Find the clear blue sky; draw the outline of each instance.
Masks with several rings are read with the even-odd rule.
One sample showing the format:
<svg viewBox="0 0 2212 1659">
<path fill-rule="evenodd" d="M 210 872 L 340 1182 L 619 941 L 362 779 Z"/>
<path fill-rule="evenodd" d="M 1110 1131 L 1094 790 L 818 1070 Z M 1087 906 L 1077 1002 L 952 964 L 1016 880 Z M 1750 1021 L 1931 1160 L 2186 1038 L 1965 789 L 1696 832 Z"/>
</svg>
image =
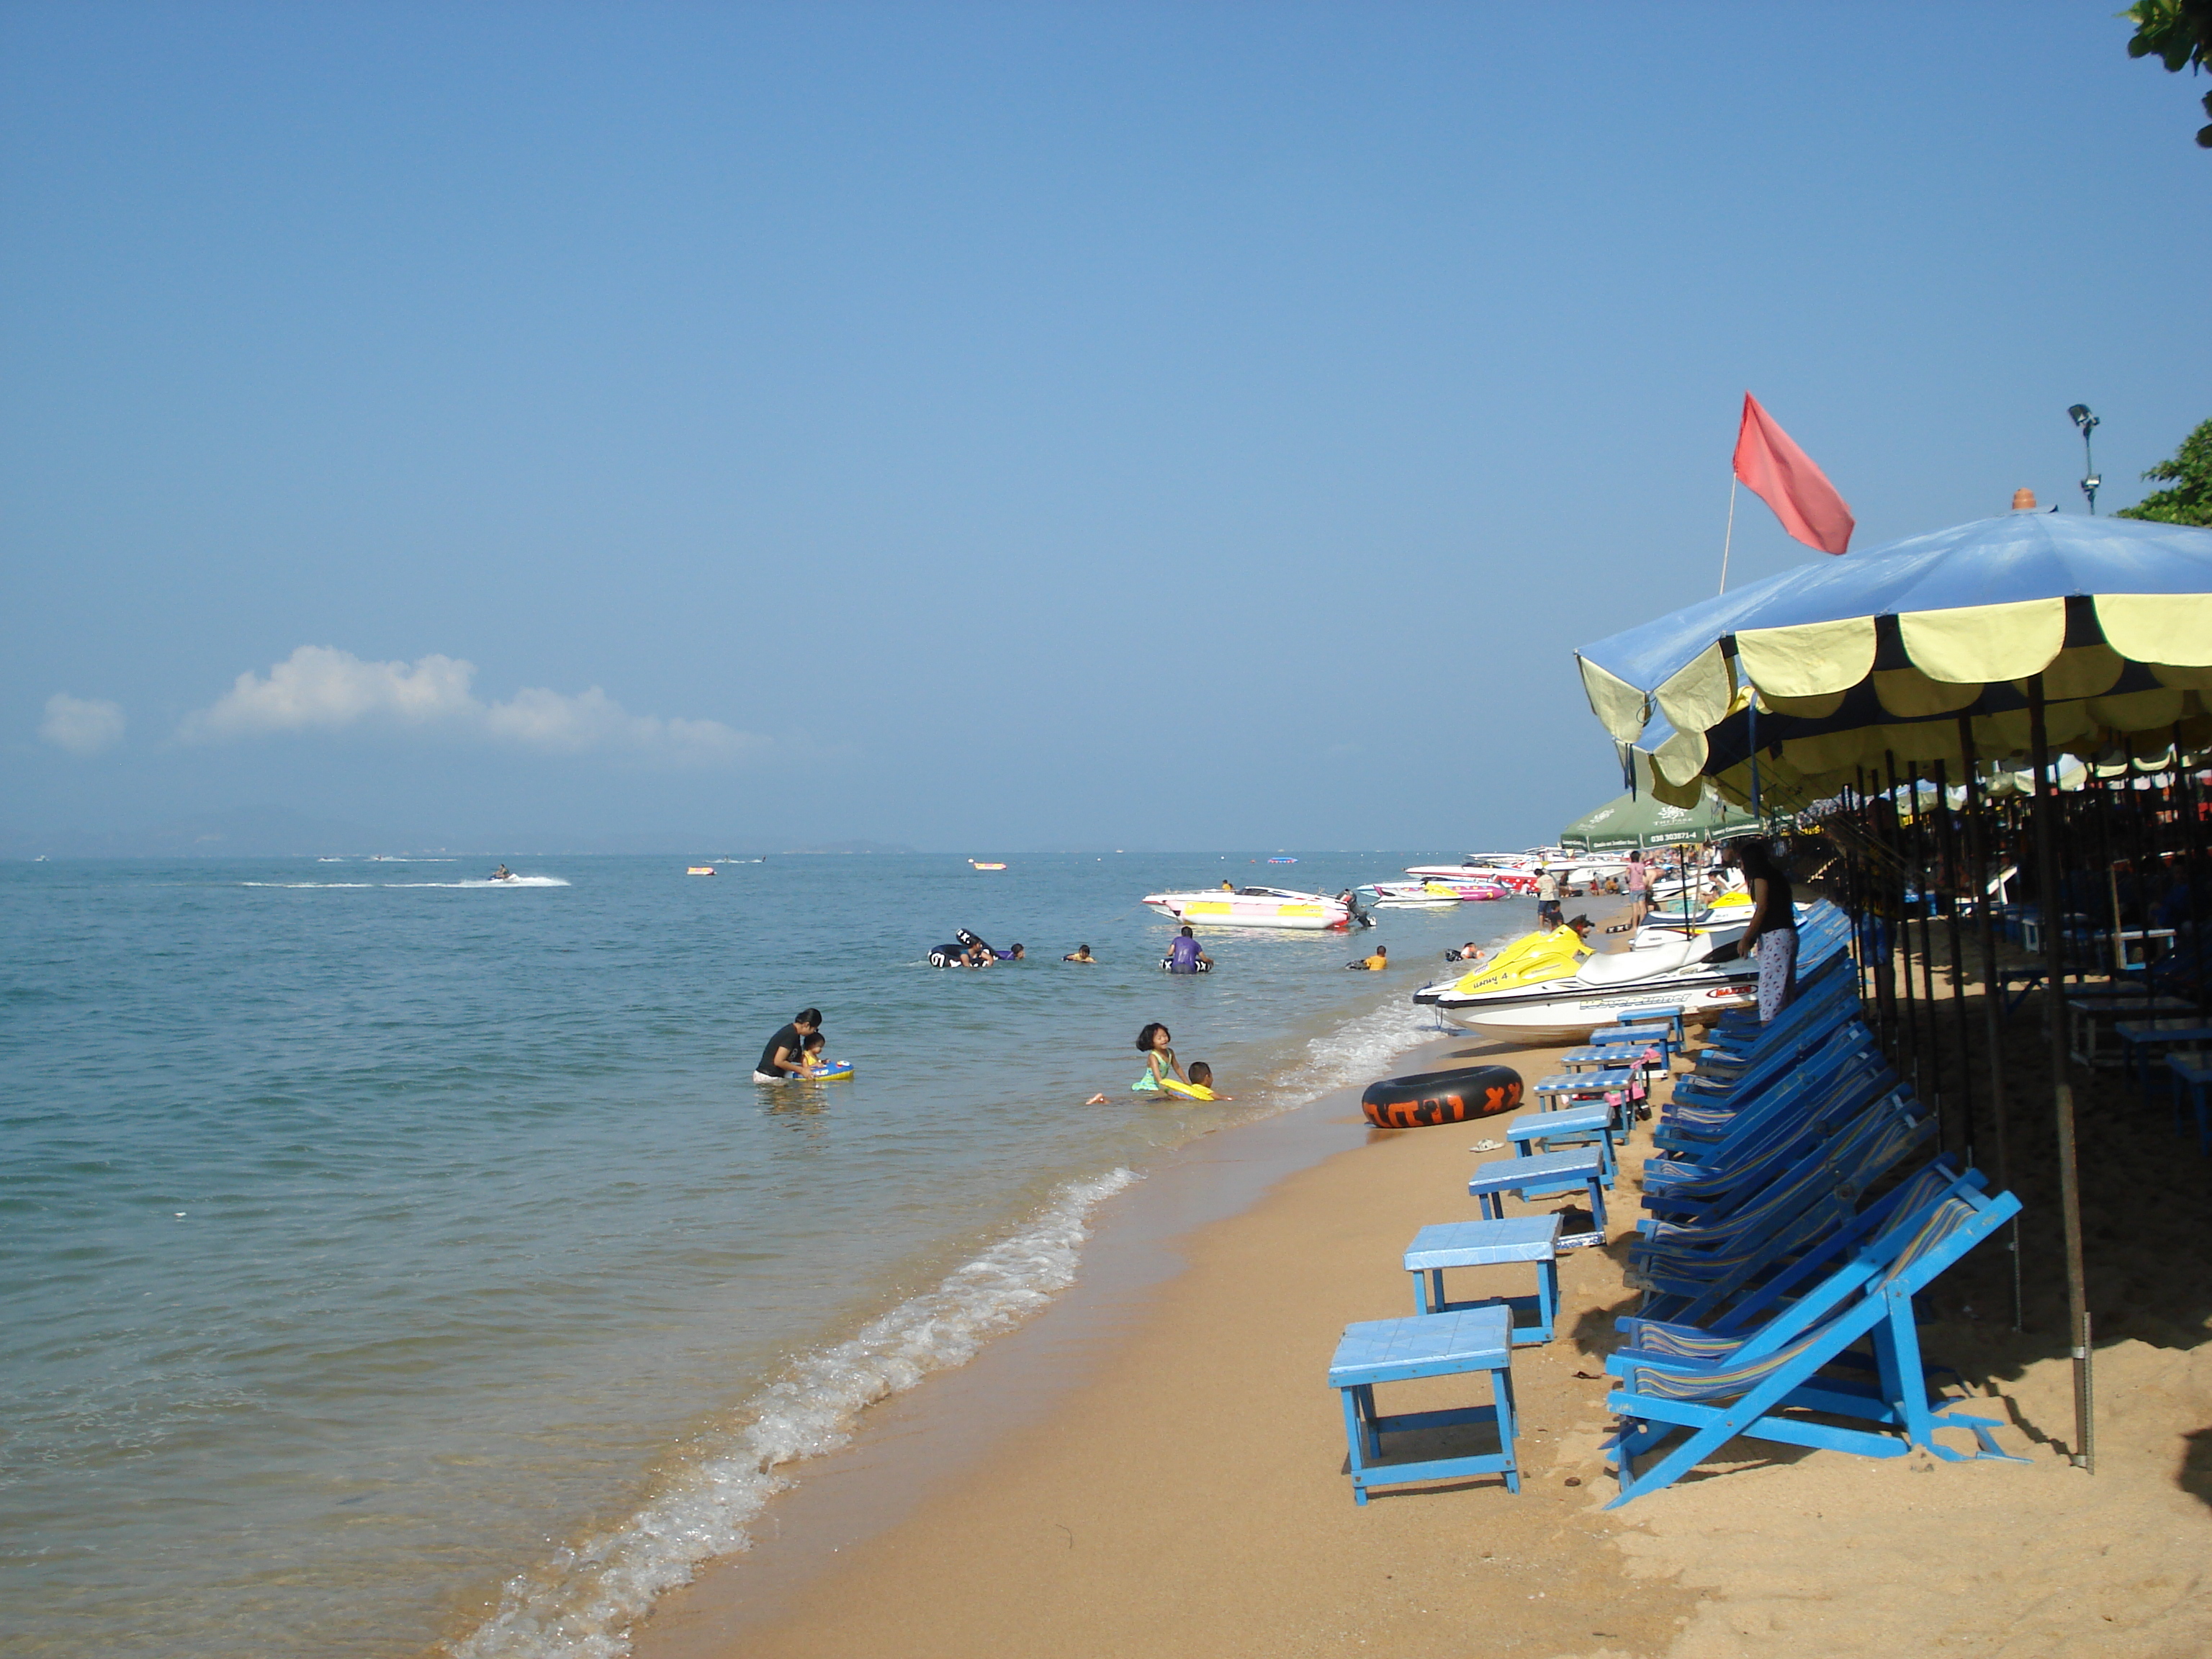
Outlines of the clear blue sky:
<svg viewBox="0 0 2212 1659">
<path fill-rule="evenodd" d="M 359 822 L 401 842 L 707 835 L 733 848 L 863 836 L 968 853 L 1057 846 L 1474 847 L 1544 838 L 1618 786 L 1571 668 L 1571 648 L 1713 591 L 1739 399 L 1750 388 L 1825 468 L 1859 516 L 1858 547 L 2004 510 L 2016 485 L 2081 511 L 2071 402 L 2096 407 L 2107 508 L 2212 409 L 2212 157 L 2192 145 L 2203 84 L 2127 58 L 2116 4 L 1608 7 L 1120 3 L 1093 5 L 45 5 L 0 8 L 0 828 L 118 828 L 264 803 Z M 1747 495 L 1737 515 L 1736 580 L 1812 560 Z"/>
</svg>

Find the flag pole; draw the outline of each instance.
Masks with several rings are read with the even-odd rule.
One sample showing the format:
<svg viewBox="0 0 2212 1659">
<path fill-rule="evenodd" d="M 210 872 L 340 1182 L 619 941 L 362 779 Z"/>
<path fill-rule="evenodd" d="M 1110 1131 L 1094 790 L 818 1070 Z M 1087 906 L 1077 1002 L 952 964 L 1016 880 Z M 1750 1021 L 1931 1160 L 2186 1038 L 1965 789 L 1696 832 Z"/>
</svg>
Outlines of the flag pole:
<svg viewBox="0 0 2212 1659">
<path fill-rule="evenodd" d="M 1721 573 L 1719 592 L 1724 595 L 1732 539 L 1733 522 L 1735 507 L 1739 480 L 1731 468 L 1731 487 L 1726 532 L 1724 537 L 1723 557 Z"/>
</svg>

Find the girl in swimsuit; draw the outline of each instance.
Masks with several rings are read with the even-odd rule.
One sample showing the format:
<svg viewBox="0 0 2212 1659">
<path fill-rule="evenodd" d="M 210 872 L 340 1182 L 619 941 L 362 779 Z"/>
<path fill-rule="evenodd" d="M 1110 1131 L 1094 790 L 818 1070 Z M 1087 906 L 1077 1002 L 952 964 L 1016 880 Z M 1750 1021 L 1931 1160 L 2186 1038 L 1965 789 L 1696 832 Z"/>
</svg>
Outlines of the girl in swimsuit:
<svg viewBox="0 0 2212 1659">
<path fill-rule="evenodd" d="M 1158 1089 L 1164 1079 L 1171 1077 L 1180 1081 L 1187 1081 L 1170 1045 L 1171 1036 L 1165 1025 L 1154 1022 L 1147 1024 L 1141 1030 L 1137 1041 L 1138 1049 L 1146 1055 L 1147 1068 L 1146 1081 L 1154 1089 Z"/>
</svg>

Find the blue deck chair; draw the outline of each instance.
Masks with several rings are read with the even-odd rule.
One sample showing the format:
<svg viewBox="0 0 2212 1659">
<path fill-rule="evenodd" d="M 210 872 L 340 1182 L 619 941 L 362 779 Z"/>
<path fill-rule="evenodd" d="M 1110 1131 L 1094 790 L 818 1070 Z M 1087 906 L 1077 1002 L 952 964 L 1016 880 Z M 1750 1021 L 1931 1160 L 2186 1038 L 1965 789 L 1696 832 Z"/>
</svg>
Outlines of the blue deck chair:
<svg viewBox="0 0 2212 1659">
<path fill-rule="evenodd" d="M 1725 1088 L 1764 1065 L 1771 1066 L 1774 1054 L 1820 1041 L 1820 1029 L 1861 1012 L 1856 982 L 1847 972 L 1831 970 L 1821 973 L 1802 988 L 1800 996 L 1768 1024 L 1735 1031 L 1713 1031 L 1706 1046 L 1695 1054 L 1687 1077 L 1694 1080 L 1692 1092 Z"/>
<path fill-rule="evenodd" d="M 1855 1068 L 1835 1075 L 1822 1087 L 1808 1090 L 1801 1102 L 1802 1109 L 1777 1115 L 1734 1142 L 1727 1157 L 1701 1161 L 1647 1158 L 1643 1173 L 1643 1206 L 1648 1217 L 1692 1224 L 1717 1219 L 1748 1202 L 1772 1182 L 1785 1176 L 1800 1159 L 1840 1135 L 1876 1102 L 1899 1086 L 1893 1073 L 1885 1065 Z"/>
<path fill-rule="evenodd" d="M 1698 1319 L 1826 1236 L 1845 1226 L 1863 1208 L 1867 1191 L 1932 1139 L 1936 1124 L 1910 1096 L 1898 1091 L 1867 1115 L 1844 1141 L 1811 1154 L 1790 1176 L 1770 1186 L 1752 1205 L 1711 1226 L 1690 1228 L 1646 1220 L 1641 1226 L 1655 1230 L 1632 1241 L 1624 1273 L 1628 1285 L 1646 1292 L 1644 1312 L 1652 1316 Z"/>
<path fill-rule="evenodd" d="M 1723 1351 L 1689 1354 L 1637 1346 L 1617 1351 L 1607 1362 L 1619 1385 L 1607 1397 L 1620 1422 L 1612 1445 L 1621 1490 L 1610 1508 L 1667 1486 L 1739 1437 L 1874 1456 L 1899 1456 L 1917 1445 L 1950 1461 L 1975 1455 L 2005 1456 L 1989 1432 L 1996 1423 L 1959 1411 L 1964 1402 L 1931 1398 L 1919 1349 L 1911 1297 L 2020 1210 L 2016 1198 L 1960 1188 L 1927 1209 L 1905 1216 L 1762 1328 L 1747 1333 Z M 1871 1340 L 1874 1381 L 1834 1372 L 1847 1351 L 1863 1340 Z M 1936 1443 L 1935 1433 L 1943 1428 L 1966 1429 L 1975 1436 L 1980 1451 L 1964 1455 Z M 1635 1464 L 1686 1428 L 1688 1435 L 1640 1474 Z M 1820 1420 L 1838 1416 L 1875 1425 L 1863 1429 Z"/>
<path fill-rule="evenodd" d="M 1887 1066 L 1872 1031 L 1853 1019 L 1837 1028 L 1822 1046 L 1798 1057 L 1795 1065 L 1723 1101 L 1677 1097 L 1665 1104 L 1653 1127 L 1652 1148 L 1670 1159 L 1687 1163 L 1725 1162 L 1775 1124 L 1806 1114 L 1839 1079 Z"/>
</svg>

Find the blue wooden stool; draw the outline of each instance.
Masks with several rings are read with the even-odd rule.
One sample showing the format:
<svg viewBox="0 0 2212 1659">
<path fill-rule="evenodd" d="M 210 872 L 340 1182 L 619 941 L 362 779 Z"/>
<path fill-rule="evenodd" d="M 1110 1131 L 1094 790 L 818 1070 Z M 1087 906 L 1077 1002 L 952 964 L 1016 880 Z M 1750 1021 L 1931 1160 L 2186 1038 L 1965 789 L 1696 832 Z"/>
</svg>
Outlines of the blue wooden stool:
<svg viewBox="0 0 2212 1659">
<path fill-rule="evenodd" d="M 1621 1127 L 1621 1111 L 1613 1102 L 1617 1098 L 1626 1104 L 1625 1097 L 1615 1097 L 1601 1102 L 1553 1111 L 1527 1114 L 1510 1121 L 1504 1133 L 1518 1157 L 1523 1158 L 1572 1146 L 1595 1146 L 1601 1150 L 1602 1176 L 1608 1187 L 1617 1176 L 1617 1159 L 1614 1135 Z"/>
<path fill-rule="evenodd" d="M 1433 1224 L 1422 1228 L 1405 1252 L 1404 1266 L 1413 1277 L 1417 1313 L 1430 1316 L 1489 1304 L 1509 1310 L 1512 1341 L 1516 1346 L 1549 1342 L 1554 1332 L 1559 1297 L 1556 1248 L 1562 1219 L 1556 1212 L 1514 1218 Z M 1536 1267 L 1536 1291 L 1534 1296 L 1484 1297 L 1455 1304 L 1446 1298 L 1443 1274 L 1447 1268 L 1511 1265 L 1525 1261 Z M 1519 1321 L 1523 1312 L 1533 1316 L 1533 1324 Z"/>
<path fill-rule="evenodd" d="M 1673 1035 L 1672 1028 L 1665 1024 L 1624 1024 L 1599 1029 L 1592 1032 L 1590 1043 L 1601 1046 L 1649 1045 L 1659 1048 L 1661 1069 L 1670 1071 L 1673 1054 L 1679 1046 Z"/>
<path fill-rule="evenodd" d="M 1662 1020 L 1669 1025 L 1674 1048 L 1678 1050 L 1686 1046 L 1686 1038 L 1684 1006 L 1680 1005 L 1658 1005 L 1621 1011 L 1618 1022 L 1623 1024 L 1640 1024 Z"/>
<path fill-rule="evenodd" d="M 1601 1243 L 1607 1225 L 1603 1199 L 1604 1176 L 1601 1151 L 1594 1146 L 1528 1157 L 1494 1160 L 1481 1164 L 1469 1182 L 1468 1192 L 1478 1199 L 1485 1218 L 1503 1218 L 1503 1195 L 1511 1192 L 1523 1200 L 1584 1190 L 1596 1231 L 1576 1243 Z M 1562 1248 L 1575 1247 L 1563 1241 Z"/>
<path fill-rule="evenodd" d="M 1355 1503 L 1364 1505 L 1369 1486 L 1450 1480 L 1482 1474 L 1503 1474 L 1509 1491 L 1519 1492 L 1508 1313 L 1502 1306 L 1488 1305 L 1437 1315 L 1354 1323 L 1346 1328 L 1329 1367 L 1329 1383 L 1341 1391 Z M 1492 1405 L 1385 1416 L 1376 1412 L 1373 1391 L 1376 1383 L 1419 1378 L 1474 1374 L 1490 1374 Z M 1431 1458 L 1378 1467 L 1383 1434 L 1476 1425 L 1495 1425 L 1499 1449 L 1497 1452 Z"/>
<path fill-rule="evenodd" d="M 1570 1104 L 1586 1104 L 1617 1092 L 1632 1096 L 1642 1092 L 1644 1073 L 1641 1063 L 1583 1072 L 1553 1074 L 1528 1085 L 1524 1093 L 1538 1102 L 1540 1109 L 1557 1109 Z"/>
<path fill-rule="evenodd" d="M 2201 1156 L 2212 1156 L 2212 1119 L 2208 1119 L 2207 1089 L 2212 1083 L 2212 1062 L 2197 1054 L 2169 1054 L 2165 1060 L 2173 1082 L 2176 1128 L 2181 1126 L 2180 1093 L 2185 1086 L 2191 1098 Z"/>
</svg>

